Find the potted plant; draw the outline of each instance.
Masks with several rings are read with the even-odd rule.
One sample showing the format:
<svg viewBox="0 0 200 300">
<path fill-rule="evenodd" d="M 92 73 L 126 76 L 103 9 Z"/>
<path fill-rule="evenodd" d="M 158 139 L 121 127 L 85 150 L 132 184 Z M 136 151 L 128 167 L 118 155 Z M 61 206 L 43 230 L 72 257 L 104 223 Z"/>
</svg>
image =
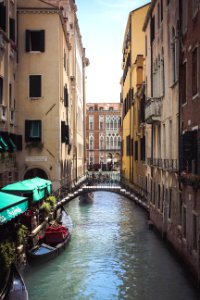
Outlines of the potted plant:
<svg viewBox="0 0 200 300">
<path fill-rule="evenodd" d="M 45 201 L 45 202 L 49 203 L 52 209 L 54 209 L 56 205 L 57 201 L 57 198 L 55 196 L 51 195 L 52 196 L 47 197 Z"/>
</svg>

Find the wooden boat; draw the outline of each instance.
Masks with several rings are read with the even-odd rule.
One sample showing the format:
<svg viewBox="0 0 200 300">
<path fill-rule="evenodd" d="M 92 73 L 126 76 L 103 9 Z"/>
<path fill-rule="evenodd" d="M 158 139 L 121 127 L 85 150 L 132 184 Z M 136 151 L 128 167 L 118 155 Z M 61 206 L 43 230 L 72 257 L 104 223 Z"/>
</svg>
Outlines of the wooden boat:
<svg viewBox="0 0 200 300">
<path fill-rule="evenodd" d="M 20 273 L 14 264 L 13 264 L 10 269 L 10 271 L 5 285 L 3 289 L 0 294 L 0 299 L 9 300 L 28 300 L 28 292 L 26 288 L 26 286 L 22 277 Z"/>
<path fill-rule="evenodd" d="M 65 207 L 61 207 L 61 211 L 59 220 L 58 221 L 57 225 L 50 225 L 46 230 L 44 234 L 40 239 L 39 243 L 35 246 L 30 249 L 27 250 L 27 258 L 29 263 L 40 262 L 44 262 L 57 256 L 66 246 L 70 239 L 71 235 L 71 233 L 67 225 L 68 225 L 70 217 L 69 216 L 64 208 Z"/>
<path fill-rule="evenodd" d="M 93 203 L 94 195 L 92 192 L 87 192 L 79 196 L 79 200 L 80 204 L 84 204 Z"/>
</svg>

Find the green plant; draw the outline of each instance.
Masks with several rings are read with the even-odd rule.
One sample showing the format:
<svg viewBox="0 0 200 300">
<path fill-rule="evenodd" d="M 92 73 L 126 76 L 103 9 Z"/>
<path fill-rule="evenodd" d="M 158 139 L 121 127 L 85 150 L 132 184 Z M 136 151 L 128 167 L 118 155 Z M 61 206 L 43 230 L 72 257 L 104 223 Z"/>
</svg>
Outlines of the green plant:
<svg viewBox="0 0 200 300">
<path fill-rule="evenodd" d="M 20 225 L 17 230 L 16 235 L 16 241 L 17 245 L 19 245 L 23 244 L 24 240 L 27 235 L 28 231 L 28 229 L 25 225 L 21 224 Z"/>
<path fill-rule="evenodd" d="M 8 269 L 14 261 L 16 256 L 16 251 L 14 242 L 8 241 L 10 240 L 5 240 L 5 241 L 0 243 L 0 264 L 3 268 L 4 269 Z"/>
<path fill-rule="evenodd" d="M 43 211 L 44 215 L 44 216 L 48 216 L 49 212 L 50 214 L 51 208 L 51 207 L 49 203 L 48 202 L 44 202 L 41 206 L 40 209 Z"/>
<path fill-rule="evenodd" d="M 47 197 L 45 201 L 50 204 L 51 208 L 54 208 L 57 202 L 57 198 L 54 196 L 52 195 L 48 197 L 48 199 Z"/>
</svg>

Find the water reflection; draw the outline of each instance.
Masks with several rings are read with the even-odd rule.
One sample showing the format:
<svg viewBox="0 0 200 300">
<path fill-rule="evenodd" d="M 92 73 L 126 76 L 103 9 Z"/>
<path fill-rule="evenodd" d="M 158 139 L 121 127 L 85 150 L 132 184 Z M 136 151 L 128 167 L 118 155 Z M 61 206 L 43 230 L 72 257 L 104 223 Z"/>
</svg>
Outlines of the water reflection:
<svg viewBox="0 0 200 300">
<path fill-rule="evenodd" d="M 148 230 L 147 220 L 143 210 L 142 210 L 129 200 L 119 195 L 106 192 L 95 192 L 94 203 L 89 205 L 79 205 L 79 200 L 75 199 L 66 205 L 67 210 L 71 216 L 74 225 L 72 238 L 66 250 L 54 260 L 49 263 L 30 270 L 27 274 L 26 279 L 30 300 L 41 300 L 45 299 L 60 300 L 105 300 L 120 299 L 143 300 L 188 300 L 199 299 L 190 283 L 187 279 L 183 270 L 173 257 L 166 249 L 163 243 L 153 232 Z"/>
</svg>

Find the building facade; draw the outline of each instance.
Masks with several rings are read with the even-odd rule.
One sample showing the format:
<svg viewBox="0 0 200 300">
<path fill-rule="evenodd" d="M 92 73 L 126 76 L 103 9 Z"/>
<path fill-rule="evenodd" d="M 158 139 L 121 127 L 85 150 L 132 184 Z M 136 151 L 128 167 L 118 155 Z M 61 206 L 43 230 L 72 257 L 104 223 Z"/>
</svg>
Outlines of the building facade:
<svg viewBox="0 0 200 300">
<path fill-rule="evenodd" d="M 17 180 L 17 168 L 16 161 L 17 163 L 16 155 L 21 151 L 22 143 L 22 137 L 17 130 L 16 121 L 16 115 L 17 105 L 15 93 L 16 89 L 17 52 L 17 23 L 16 2 L 12 1 L 5 1 L 0 3 L 0 188 L 6 184 Z"/>
<path fill-rule="evenodd" d="M 141 128 L 139 125 L 139 116 L 138 114 L 140 105 L 140 101 L 138 98 L 138 93 L 140 88 L 144 81 L 143 67 L 145 50 L 145 42 L 144 33 L 142 29 L 144 21 L 149 5 L 149 3 L 129 13 L 129 15 L 125 31 L 124 40 L 122 49 L 123 55 L 122 70 L 123 68 L 123 75 L 121 79 L 121 102 L 123 107 L 122 111 L 122 173 L 123 179 L 137 186 L 141 180 L 138 171 L 137 173 L 138 161 L 145 159 L 144 158 L 144 152 L 145 140 Z M 139 163 L 141 167 L 140 161 Z"/>
<path fill-rule="evenodd" d="M 200 108 L 200 35 L 199 31 L 200 25 L 200 1 L 181 1 L 180 14 L 180 38 L 181 42 L 180 53 L 180 70 L 179 68 L 180 79 L 180 158 L 181 208 L 181 217 L 182 237 L 179 251 L 184 258 L 190 265 L 197 275 L 200 282 L 200 279 L 200 207 L 200 127 L 200 118 L 199 116 Z"/>
<path fill-rule="evenodd" d="M 84 161 L 84 130 L 82 125 L 85 117 L 85 68 L 88 64 L 88 60 L 85 56 L 85 49 L 83 48 L 78 21 L 76 14 L 77 8 L 74 1 L 70 0 L 57 1 L 51 0 L 47 1 L 33 0 L 29 1 L 19 0 L 17 1 L 4 1 L 0 5 L 1 16 L 7 19 L 1 23 L 1 36 L 2 46 L 0 59 L 1 65 L 0 81 L 2 94 L 1 99 L 2 104 L 1 108 L 2 114 L 6 115 L 6 122 L 2 122 L 2 132 L 8 132 L 2 135 L 2 141 L 8 147 L 15 146 L 14 154 L 8 152 L 2 144 L 2 151 L 6 157 L 12 158 L 16 156 L 17 158 L 10 180 L 2 181 L 2 186 L 10 182 L 37 176 L 50 179 L 53 183 L 53 188 L 57 189 L 64 185 L 77 181 L 85 174 Z M 8 172 L 4 172 L 1 177 L 6 178 Z M 9 125 L 12 116 L 12 126 Z M 5 140 L 11 141 L 9 145 Z M 9 15 L 12 20 L 7 20 Z M 6 29 L 5 24 L 10 24 Z M 11 174 L 11 167 L 8 173 Z"/>
<path fill-rule="evenodd" d="M 86 106 L 86 162 L 88 170 L 99 170 L 99 169 L 104 171 L 119 170 L 121 165 L 121 103 L 87 103 Z"/>
</svg>

